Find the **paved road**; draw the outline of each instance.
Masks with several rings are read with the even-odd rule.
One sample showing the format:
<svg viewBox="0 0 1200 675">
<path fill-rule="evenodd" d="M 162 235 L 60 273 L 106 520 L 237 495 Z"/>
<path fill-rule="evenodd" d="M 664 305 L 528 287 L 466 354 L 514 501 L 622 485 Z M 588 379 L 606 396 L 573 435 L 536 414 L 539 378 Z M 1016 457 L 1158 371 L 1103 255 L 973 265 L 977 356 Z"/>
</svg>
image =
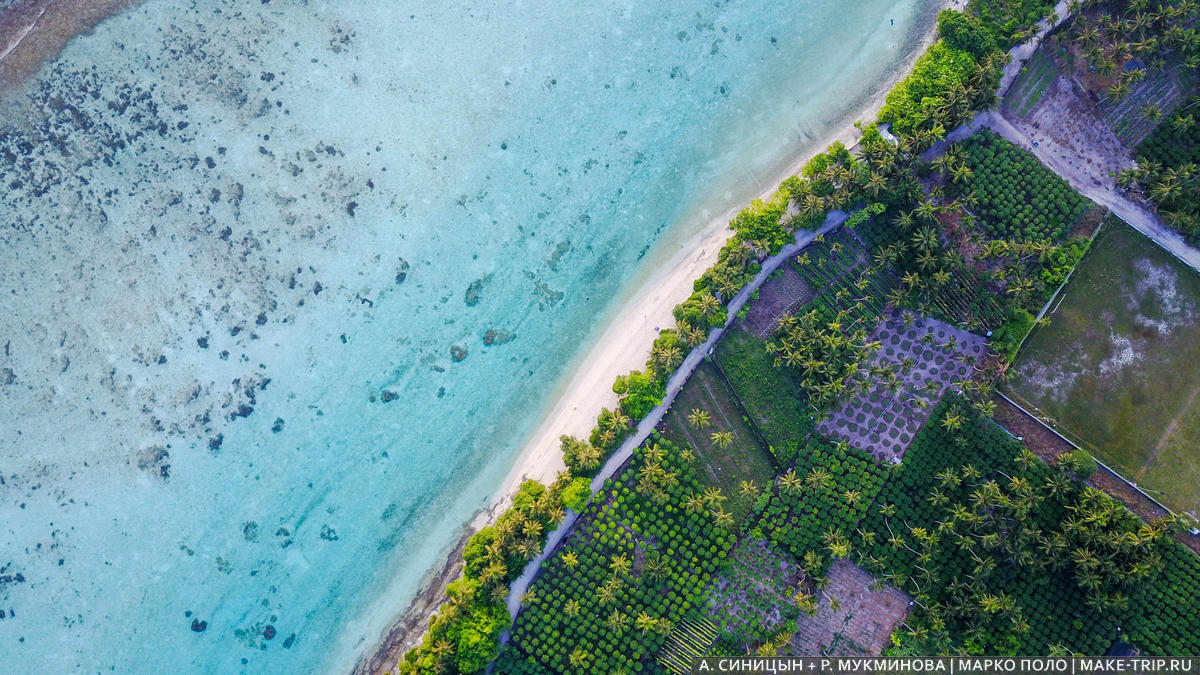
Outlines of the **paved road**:
<svg viewBox="0 0 1200 675">
<path fill-rule="evenodd" d="M 850 215 L 842 211 L 832 211 L 818 230 L 797 232 L 795 242 L 787 245 L 777 254 L 765 260 L 759 273 L 728 304 L 728 319 L 724 327 L 713 329 L 705 342 L 691 350 L 675 373 L 669 378 L 663 402 L 652 410 L 638 425 L 635 432 L 610 457 L 590 484 L 594 495 L 602 486 L 605 480 L 611 477 L 632 457 L 634 449 L 643 443 L 658 424 L 694 371 L 711 351 L 724 333 L 735 320 L 738 312 L 749 300 L 750 296 L 764 284 L 772 273 L 785 261 L 809 245 L 820 235 L 826 234 L 845 222 Z M 549 535 L 542 553 L 528 563 L 520 576 L 511 584 L 507 602 L 510 615 L 515 619 L 521 607 L 520 600 L 536 576 L 543 562 L 554 554 L 556 548 L 571 530 L 577 518 L 576 513 L 568 512 L 567 516 Z M 501 645 L 506 644 L 509 638 L 507 630 L 501 637 Z"/>
</svg>

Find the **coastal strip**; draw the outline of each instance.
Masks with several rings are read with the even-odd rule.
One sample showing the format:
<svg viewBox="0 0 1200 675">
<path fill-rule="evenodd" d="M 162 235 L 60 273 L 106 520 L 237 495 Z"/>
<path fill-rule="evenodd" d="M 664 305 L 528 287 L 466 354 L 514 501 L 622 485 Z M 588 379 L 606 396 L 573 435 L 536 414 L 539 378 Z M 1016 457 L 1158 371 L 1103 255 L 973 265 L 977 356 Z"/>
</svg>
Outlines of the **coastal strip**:
<svg viewBox="0 0 1200 675">
<path fill-rule="evenodd" d="M 14 5 L 0 14 L 0 89 L 6 89 L 19 84 L 37 72 L 42 64 L 55 58 L 72 38 L 89 32 L 103 20 L 136 4 L 137 0 L 19 0 Z"/>
<path fill-rule="evenodd" d="M 727 212 L 713 218 L 684 246 L 650 273 L 641 283 L 634 283 L 626 297 L 614 303 L 618 308 L 601 334 L 567 369 L 575 373 L 554 391 L 555 402 L 522 449 L 488 509 L 481 510 L 468 528 L 468 535 L 494 522 L 497 515 L 507 508 L 522 481 L 533 480 L 548 484 L 565 468 L 559 439 L 562 435 L 587 437 L 601 408 L 617 406 L 618 397 L 611 387 L 614 377 L 643 367 L 659 329 L 675 326 L 673 308 L 689 296 L 694 281 L 714 264 L 722 246 L 733 234 L 728 223 L 754 198 L 769 199 L 784 179 L 797 174 L 804 165 L 836 141 L 853 148 L 860 134 L 853 121 L 877 119 L 889 91 L 911 71 L 918 58 L 936 41 L 936 26 L 932 27 L 897 64 L 891 77 L 870 98 L 844 115 L 838 131 L 808 143 L 766 180 L 754 177 L 762 192 L 734 202 Z M 446 586 L 458 576 L 430 575 L 418 597 L 395 619 L 374 648 L 355 664 L 353 675 L 382 675 L 391 671 L 406 650 L 418 644 L 433 612 L 445 599 Z M 438 570 L 447 570 L 462 556 L 457 546 Z M 568 514 L 557 530 L 566 533 L 576 515 Z M 963 5 L 959 0 L 940 2 L 939 10 Z M 547 542 L 542 551 L 552 551 L 555 542 Z"/>
<path fill-rule="evenodd" d="M 635 449 L 647 439 L 673 404 L 674 400 L 694 371 L 713 349 L 737 318 L 738 311 L 750 300 L 752 294 L 760 288 L 783 262 L 796 255 L 814 241 L 845 223 L 849 217 L 849 213 L 834 210 L 829 213 L 821 227 L 815 231 L 798 231 L 793 242 L 765 261 L 751 283 L 742 288 L 728 304 L 729 316 L 723 326 L 712 330 L 706 341 L 692 350 L 669 380 L 663 401 L 638 423 L 635 434 L 625 440 L 617 451 L 611 455 L 591 482 L 593 496 L 632 457 Z M 573 527 L 577 514 L 569 513 L 554 531 L 550 533 L 541 553 L 527 564 L 522 574 L 510 586 L 507 605 L 511 617 L 515 619 L 521 608 L 521 599 L 536 576 L 543 562 L 550 557 Z M 501 637 L 501 645 L 507 643 L 509 632 L 505 631 Z"/>
</svg>

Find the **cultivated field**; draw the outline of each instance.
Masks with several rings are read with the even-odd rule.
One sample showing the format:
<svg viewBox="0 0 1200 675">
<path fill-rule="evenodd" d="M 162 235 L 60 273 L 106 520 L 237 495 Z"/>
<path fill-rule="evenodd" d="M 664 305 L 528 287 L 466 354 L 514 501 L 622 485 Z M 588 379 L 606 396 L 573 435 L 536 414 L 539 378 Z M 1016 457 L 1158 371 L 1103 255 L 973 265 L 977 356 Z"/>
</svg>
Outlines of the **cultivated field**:
<svg viewBox="0 0 1200 675">
<path fill-rule="evenodd" d="M 1200 510 L 1200 276 L 1123 223 L 1113 223 L 1102 232 L 1065 290 L 1065 296 L 1050 315 L 1051 325 L 1036 329 L 1020 352 L 1005 390 L 1129 477 L 1169 507 L 1196 515 Z"/>
<path fill-rule="evenodd" d="M 829 417 L 818 425 L 818 430 L 828 437 L 844 441 L 884 462 L 898 461 L 946 390 L 974 377 L 974 368 L 985 352 L 985 339 L 938 321 L 906 312 L 896 314 L 881 322 L 870 337 L 883 346 L 870 365 L 891 368 L 895 377 L 890 381 L 881 377 L 873 377 L 871 389 L 848 397 L 834 407 Z"/>
<path fill-rule="evenodd" d="M 831 584 L 820 592 L 819 608 L 816 617 L 801 617 L 791 643 L 794 653 L 801 655 L 872 656 L 879 655 L 888 644 L 888 638 L 900 625 L 908 614 L 909 596 L 885 584 L 877 590 L 870 575 L 845 559 L 839 559 L 832 564 L 827 574 Z"/>
<path fill-rule="evenodd" d="M 776 472 L 771 459 L 741 415 L 728 388 L 711 364 L 703 363 L 695 372 L 677 398 L 660 426 L 665 437 L 695 449 L 710 483 L 720 488 L 729 499 L 727 508 L 740 522 L 749 514 L 755 497 L 741 493 L 740 484 L 742 480 L 753 480 L 760 488 L 770 484 Z M 709 424 L 696 427 L 687 418 L 693 409 L 708 412 Z M 728 446 L 723 448 L 713 441 L 712 432 L 730 431 L 733 437 Z"/>
</svg>

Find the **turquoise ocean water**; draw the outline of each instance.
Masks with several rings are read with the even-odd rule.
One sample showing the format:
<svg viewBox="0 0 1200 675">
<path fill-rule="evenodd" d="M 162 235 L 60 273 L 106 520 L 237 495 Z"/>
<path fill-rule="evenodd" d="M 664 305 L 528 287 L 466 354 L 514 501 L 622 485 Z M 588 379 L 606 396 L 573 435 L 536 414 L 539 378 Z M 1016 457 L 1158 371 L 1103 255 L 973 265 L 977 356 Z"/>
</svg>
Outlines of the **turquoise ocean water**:
<svg viewBox="0 0 1200 675">
<path fill-rule="evenodd" d="M 475 511 L 487 503 L 588 339 L 620 315 L 611 300 L 713 215 L 741 203 L 884 84 L 930 29 L 935 5 L 921 0 L 542 3 L 169 2 L 149 0 L 77 39 L 0 110 L 0 344 L 0 672 L 335 672 L 352 664 L 405 605 Z"/>
</svg>

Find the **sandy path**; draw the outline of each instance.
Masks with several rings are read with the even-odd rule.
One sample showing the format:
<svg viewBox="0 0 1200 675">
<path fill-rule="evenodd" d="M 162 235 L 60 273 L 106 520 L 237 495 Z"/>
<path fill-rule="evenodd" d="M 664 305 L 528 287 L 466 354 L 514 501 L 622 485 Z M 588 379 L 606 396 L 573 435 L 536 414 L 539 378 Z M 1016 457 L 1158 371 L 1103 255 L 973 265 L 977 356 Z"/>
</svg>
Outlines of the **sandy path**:
<svg viewBox="0 0 1200 675">
<path fill-rule="evenodd" d="M 1088 172 L 1080 166 L 1079 159 L 1049 139 L 1040 139 L 1037 145 L 1022 131 L 1001 115 L 989 111 L 979 115 L 968 125 L 977 128 L 986 126 L 1015 144 L 1031 151 L 1045 165 L 1066 180 L 1072 187 L 1089 199 L 1109 209 L 1124 221 L 1155 242 L 1185 264 L 1200 272 L 1200 251 L 1188 244 L 1179 234 L 1163 225 L 1155 215 L 1117 192 L 1115 185 L 1099 184 L 1091 180 Z"/>
</svg>

